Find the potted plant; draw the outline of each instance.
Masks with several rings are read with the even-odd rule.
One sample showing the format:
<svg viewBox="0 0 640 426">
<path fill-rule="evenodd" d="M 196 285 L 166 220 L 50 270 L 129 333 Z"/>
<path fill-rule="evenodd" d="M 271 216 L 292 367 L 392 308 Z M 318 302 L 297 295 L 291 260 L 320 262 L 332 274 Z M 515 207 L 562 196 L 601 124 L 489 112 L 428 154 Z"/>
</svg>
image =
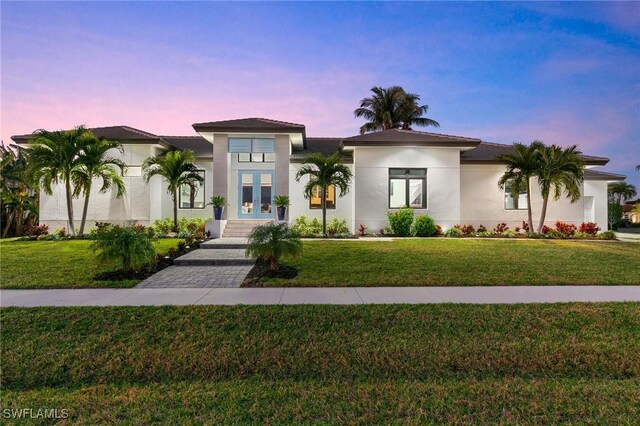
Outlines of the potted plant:
<svg viewBox="0 0 640 426">
<path fill-rule="evenodd" d="M 221 220 L 224 207 L 228 205 L 226 201 L 226 198 L 222 196 L 212 196 L 209 204 L 213 206 L 214 212 L 214 219 L 217 220 Z"/>
<path fill-rule="evenodd" d="M 274 204 L 276 205 L 277 209 L 278 220 L 282 221 L 285 220 L 286 212 L 287 207 L 290 205 L 290 200 L 288 196 L 286 195 L 279 195 L 274 197 Z"/>
</svg>

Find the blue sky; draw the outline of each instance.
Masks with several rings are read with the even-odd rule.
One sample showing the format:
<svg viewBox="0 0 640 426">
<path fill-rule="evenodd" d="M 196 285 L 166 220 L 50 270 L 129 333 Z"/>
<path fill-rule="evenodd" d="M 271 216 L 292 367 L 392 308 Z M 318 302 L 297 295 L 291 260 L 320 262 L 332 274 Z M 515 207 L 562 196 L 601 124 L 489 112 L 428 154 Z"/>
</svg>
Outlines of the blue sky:
<svg viewBox="0 0 640 426">
<path fill-rule="evenodd" d="M 126 124 L 160 134 L 193 134 L 191 123 L 241 117 L 261 116 L 306 124 L 308 136 L 349 136 L 357 133 L 361 121 L 353 117 L 353 110 L 373 85 L 400 85 L 419 95 L 430 107 L 428 115 L 442 123 L 437 131 L 504 143 L 538 139 L 562 145 L 578 144 L 586 154 L 609 156 L 612 161 L 604 170 L 619 172 L 640 187 L 640 174 L 632 168 L 640 162 L 640 3 L 170 3 L 23 3 L 1 2 L 2 139 L 39 128 L 63 128 L 85 123 L 90 126 Z"/>
</svg>

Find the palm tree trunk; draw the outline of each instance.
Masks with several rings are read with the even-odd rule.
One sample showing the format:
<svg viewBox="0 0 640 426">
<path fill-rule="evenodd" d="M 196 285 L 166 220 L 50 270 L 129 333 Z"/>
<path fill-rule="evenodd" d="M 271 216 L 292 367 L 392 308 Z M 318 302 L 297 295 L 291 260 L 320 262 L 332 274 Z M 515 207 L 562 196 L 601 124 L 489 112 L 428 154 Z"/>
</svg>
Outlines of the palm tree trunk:
<svg viewBox="0 0 640 426">
<path fill-rule="evenodd" d="M 322 208 L 322 228 L 323 236 L 325 237 L 327 236 L 326 229 L 326 189 L 323 185 L 322 190 L 321 196 Z"/>
<path fill-rule="evenodd" d="M 72 195 L 70 177 L 66 176 L 65 180 L 66 198 L 68 216 L 69 226 L 69 236 L 75 236 L 74 218 L 72 200 Z"/>
<path fill-rule="evenodd" d="M 530 186 L 530 182 L 531 181 L 527 180 L 527 200 L 528 220 L 529 230 L 530 232 L 534 232 L 532 215 L 531 196 Z"/>
<path fill-rule="evenodd" d="M 8 215 L 6 224 L 4 229 L 2 235 L 3 238 L 7 237 L 9 231 L 12 224 L 15 213 L 13 211 L 9 214 Z"/>
<path fill-rule="evenodd" d="M 538 229 L 538 233 L 542 233 L 542 228 L 543 230 L 544 223 L 546 216 L 547 207 L 548 203 L 548 194 L 547 196 L 543 196 L 543 202 L 540 221 Z"/>
<path fill-rule="evenodd" d="M 24 217 L 24 213 L 22 208 L 18 207 L 15 212 L 16 222 L 15 232 L 15 236 L 22 236 L 23 231 Z"/>
<path fill-rule="evenodd" d="M 174 232 L 177 232 L 178 224 L 178 205 L 177 190 L 175 190 L 172 197 L 173 199 L 173 206 L 174 226 Z"/>
<path fill-rule="evenodd" d="M 79 232 L 79 236 L 83 235 L 86 222 L 87 213 L 88 209 L 90 193 L 91 189 L 91 183 L 90 181 L 86 189 L 85 198 L 80 228 Z"/>
</svg>

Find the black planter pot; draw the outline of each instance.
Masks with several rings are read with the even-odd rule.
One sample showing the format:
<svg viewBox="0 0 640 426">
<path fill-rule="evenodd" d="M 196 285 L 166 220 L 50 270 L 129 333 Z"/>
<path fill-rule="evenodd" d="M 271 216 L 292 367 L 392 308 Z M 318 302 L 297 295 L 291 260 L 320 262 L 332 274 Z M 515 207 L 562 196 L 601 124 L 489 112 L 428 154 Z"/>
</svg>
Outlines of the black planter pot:
<svg viewBox="0 0 640 426">
<path fill-rule="evenodd" d="M 221 220 L 224 207 L 220 206 L 222 207 L 214 207 L 214 219 L 217 220 Z"/>
<path fill-rule="evenodd" d="M 277 208 L 277 212 L 278 220 L 282 221 L 285 220 L 286 213 L 287 207 L 285 206 L 278 206 Z"/>
</svg>

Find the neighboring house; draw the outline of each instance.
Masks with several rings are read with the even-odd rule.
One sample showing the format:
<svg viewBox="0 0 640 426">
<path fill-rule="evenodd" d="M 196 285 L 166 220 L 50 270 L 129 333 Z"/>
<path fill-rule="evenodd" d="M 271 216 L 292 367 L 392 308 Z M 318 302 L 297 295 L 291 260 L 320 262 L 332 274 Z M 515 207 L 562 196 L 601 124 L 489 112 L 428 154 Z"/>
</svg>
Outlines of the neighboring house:
<svg viewBox="0 0 640 426">
<path fill-rule="evenodd" d="M 180 192 L 179 217 L 212 217 L 212 208 L 205 205 L 213 194 L 224 196 L 229 202 L 222 224 L 235 233 L 245 233 L 258 220 L 273 220 L 276 214 L 273 202 L 274 195 L 289 195 L 291 200 L 288 216 L 290 220 L 302 215 L 321 218 L 320 196 L 305 199 L 303 195 L 304 180 L 296 183 L 295 175 L 305 156 L 313 151 L 328 154 L 340 151 L 355 176 L 349 191 L 343 198 L 333 187 L 328 191 L 328 218 L 345 219 L 352 231 L 362 224 L 372 232 L 377 232 L 388 224 L 387 213 L 407 205 L 415 209 L 416 215 L 429 214 L 445 229 L 457 224 L 483 225 L 492 229 L 498 222 L 506 222 L 510 227 L 519 226 L 527 218 L 525 193 L 514 199 L 509 192 L 499 189 L 497 182 L 505 170 L 505 164 L 496 159 L 499 154 L 511 152 L 512 146 L 485 142 L 479 139 L 408 130 L 388 130 L 345 138 L 307 137 L 304 125 L 260 118 L 248 118 L 195 124 L 194 129 L 201 136 L 159 136 L 125 126 L 91 128 L 97 136 L 118 140 L 125 146 L 124 161 L 129 165 L 126 177 L 127 195 L 118 200 L 113 193 L 91 195 L 88 223 L 99 221 L 121 222 L 132 220 L 145 225 L 172 216 L 172 204 L 162 177 L 154 177 L 148 184 L 144 182 L 140 167 L 145 158 L 173 149 L 193 149 L 205 180 L 191 204 L 190 189 L 186 187 Z M 564 198 L 550 203 L 546 223 L 551 226 L 558 220 L 579 224 L 584 221 L 594 221 L 604 227 L 607 222 L 607 182 L 623 180 L 624 176 L 591 169 L 609 163 L 607 158 L 584 155 L 587 168 L 582 198 L 574 204 Z M 67 226 L 64 192 L 61 186 L 51 196 L 41 193 L 40 221 L 54 229 Z M 534 180 L 532 202 L 535 219 L 539 216 L 542 200 Z M 12 136 L 16 143 L 27 145 L 30 135 Z M 73 202 L 77 212 L 81 211 L 82 198 Z"/>
<path fill-rule="evenodd" d="M 640 215 L 639 213 L 635 213 L 633 212 L 635 205 L 633 204 L 623 204 L 622 207 L 622 218 L 628 220 L 633 223 L 640 223 Z"/>
</svg>

